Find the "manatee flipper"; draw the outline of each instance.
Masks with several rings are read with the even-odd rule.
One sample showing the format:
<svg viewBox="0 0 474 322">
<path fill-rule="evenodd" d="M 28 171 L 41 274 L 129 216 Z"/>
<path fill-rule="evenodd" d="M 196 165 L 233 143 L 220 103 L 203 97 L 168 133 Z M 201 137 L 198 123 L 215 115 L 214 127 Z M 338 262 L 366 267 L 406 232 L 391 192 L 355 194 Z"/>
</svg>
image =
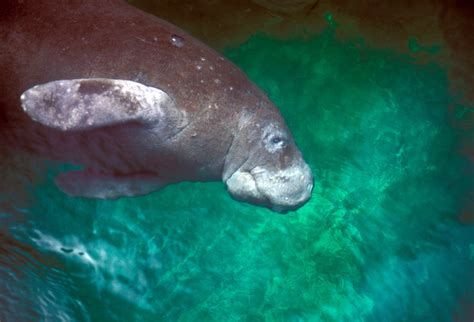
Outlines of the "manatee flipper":
<svg viewBox="0 0 474 322">
<path fill-rule="evenodd" d="M 87 170 L 82 171 L 72 171 L 61 174 L 55 178 L 56 185 L 64 192 L 70 196 L 103 199 L 114 199 L 122 197 L 126 197 L 144 195 L 157 190 L 167 185 L 167 183 L 154 176 L 142 174 L 126 175 L 121 175 L 97 174 Z"/>
<path fill-rule="evenodd" d="M 178 129 L 186 124 L 185 116 L 175 108 L 174 102 L 167 93 L 159 89 L 141 84 L 134 81 L 99 78 L 92 78 L 88 79 L 57 80 L 30 88 L 21 95 L 21 103 L 24 111 L 35 121 L 47 126 L 64 131 L 75 130 L 83 130 L 124 123 L 131 121 L 155 125 L 160 122 L 171 123 L 166 126 L 174 126 Z"/>
</svg>

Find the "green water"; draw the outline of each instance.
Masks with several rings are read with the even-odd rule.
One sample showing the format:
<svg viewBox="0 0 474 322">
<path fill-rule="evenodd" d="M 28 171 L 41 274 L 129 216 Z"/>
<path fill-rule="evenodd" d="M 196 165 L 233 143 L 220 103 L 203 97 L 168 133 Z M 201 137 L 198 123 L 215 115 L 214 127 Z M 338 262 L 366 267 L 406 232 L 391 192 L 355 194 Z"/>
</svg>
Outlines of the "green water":
<svg viewBox="0 0 474 322">
<path fill-rule="evenodd" d="M 313 198 L 300 210 L 284 215 L 234 201 L 228 195 L 222 183 L 182 183 L 144 197 L 105 201 L 67 198 L 51 182 L 61 167 L 50 164 L 47 181 L 31 187 L 31 207 L 2 210 L 3 230 L 22 246 L 3 240 L 0 262 L 9 262 L 0 272 L 3 282 L 0 303 L 6 303 L 0 320 L 16 320 L 149 321 L 447 321 L 470 317 L 467 308 L 474 298 L 474 227 L 457 221 L 473 183 L 468 173 L 473 166 L 458 154 L 460 141 L 466 133 L 450 126 L 452 115 L 448 114 L 448 105 L 457 103 L 450 91 L 445 69 L 434 64 L 417 64 L 409 57 L 387 51 L 370 49 L 360 40 L 340 42 L 330 28 L 320 35 L 307 39 L 280 41 L 261 34 L 255 35 L 239 48 L 226 50 L 225 54 L 245 71 L 279 106 L 316 178 Z"/>
</svg>

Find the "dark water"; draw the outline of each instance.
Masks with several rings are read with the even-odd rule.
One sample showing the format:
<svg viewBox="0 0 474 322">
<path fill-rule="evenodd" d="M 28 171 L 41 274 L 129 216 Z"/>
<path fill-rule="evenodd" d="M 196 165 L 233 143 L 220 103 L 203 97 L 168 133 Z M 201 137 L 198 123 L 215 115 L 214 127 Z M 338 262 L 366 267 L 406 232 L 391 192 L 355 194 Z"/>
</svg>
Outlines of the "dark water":
<svg viewBox="0 0 474 322">
<path fill-rule="evenodd" d="M 225 53 L 265 90 L 281 109 L 306 159 L 317 177 L 312 200 L 301 209 L 285 216 L 234 201 L 229 197 L 221 183 L 182 183 L 145 197 L 105 201 L 68 198 L 54 187 L 52 179 L 63 167 L 50 163 L 40 172 L 47 173 L 46 179 L 27 184 L 28 193 L 23 201 L 0 197 L 0 321 L 9 321 L 472 321 L 474 286 L 474 226 L 460 220 L 472 189 L 472 165 L 460 153 L 460 143 L 469 132 L 452 125 L 469 117 L 473 107 L 456 105 L 456 95 L 450 93 L 445 69 L 434 64 L 417 64 L 410 57 L 365 47 L 363 40 L 346 42 L 337 41 L 331 28 L 311 38 L 283 42 L 258 34 L 239 47 Z M 18 170 L 18 182 L 31 182 L 24 172 Z"/>
</svg>

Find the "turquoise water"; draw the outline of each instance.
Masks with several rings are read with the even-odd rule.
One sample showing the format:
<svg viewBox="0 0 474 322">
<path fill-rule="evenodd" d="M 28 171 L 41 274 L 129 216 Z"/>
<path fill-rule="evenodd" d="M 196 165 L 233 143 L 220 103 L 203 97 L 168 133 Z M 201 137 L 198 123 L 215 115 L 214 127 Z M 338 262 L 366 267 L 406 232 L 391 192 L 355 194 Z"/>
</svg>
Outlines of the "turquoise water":
<svg viewBox="0 0 474 322">
<path fill-rule="evenodd" d="M 105 201 L 68 198 L 55 187 L 52 179 L 64 166 L 48 163 L 45 179 L 28 185 L 27 207 L 12 199 L 0 209 L 0 321 L 381 321 L 471 321 L 474 296 L 474 226 L 459 220 L 472 189 L 472 166 L 460 153 L 460 143 L 469 133 L 452 125 L 469 118 L 469 112 L 448 114 L 448 106 L 456 106 L 456 96 L 450 93 L 446 70 L 435 64 L 418 64 L 409 56 L 368 48 L 361 39 L 343 42 L 335 38 L 333 29 L 311 38 L 282 41 L 258 33 L 238 48 L 226 50 L 225 54 L 245 71 L 278 105 L 317 179 L 312 200 L 298 211 L 283 215 L 231 200 L 222 183 L 181 183 L 144 197 Z"/>
</svg>

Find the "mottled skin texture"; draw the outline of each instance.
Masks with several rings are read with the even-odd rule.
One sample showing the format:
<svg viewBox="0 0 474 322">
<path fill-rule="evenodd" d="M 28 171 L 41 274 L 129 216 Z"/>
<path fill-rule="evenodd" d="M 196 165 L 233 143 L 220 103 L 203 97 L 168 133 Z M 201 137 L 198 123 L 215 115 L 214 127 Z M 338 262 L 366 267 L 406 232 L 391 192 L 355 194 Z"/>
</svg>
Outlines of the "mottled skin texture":
<svg viewBox="0 0 474 322">
<path fill-rule="evenodd" d="M 119 0 L 83 1 L 78 0 L 62 1 L 25 0 L 20 2 L 7 0 L 2 6 L 0 13 L 0 102 L 2 110 L 2 137 L 10 143 L 46 157 L 83 165 L 95 173 L 119 175 L 151 174 L 169 183 L 185 180 L 220 180 L 224 176 L 229 176 L 245 162 L 250 169 L 255 158 L 248 154 L 249 149 L 263 143 L 260 134 L 238 135 L 253 132 L 275 122 L 286 135 L 287 145 L 268 167 L 281 170 L 293 163 L 303 161 L 278 111 L 265 95 L 235 66 L 208 47 L 171 24 L 138 10 Z M 56 80 L 81 79 L 86 78 L 105 78 L 130 80 L 163 90 L 188 117 L 189 123 L 171 136 L 133 122 L 85 131 L 63 132 L 34 122 L 20 109 L 19 98 L 23 92 L 36 85 Z"/>
<path fill-rule="evenodd" d="M 248 95 L 249 104 L 257 105 L 262 98 L 257 89 L 251 96 L 247 94 L 248 80 L 233 65 L 219 59 L 219 55 L 179 29 L 163 21 L 159 25 L 156 18 L 128 6 L 120 1 L 96 1 L 93 6 L 80 1 L 73 2 L 28 1 L 16 8 L 19 12 L 13 23 L 8 23 L 8 35 L 4 35 L 6 29 L 2 28 L 1 73 L 2 103 L 8 107 L 18 106 L 18 98 L 22 92 L 35 85 L 58 79 L 68 79 L 97 77 L 134 80 L 146 85 L 162 89 L 171 95 L 181 107 L 187 111 L 192 120 L 200 113 L 202 119 L 228 120 L 221 126 L 230 126 L 226 123 L 233 118 L 232 113 L 239 110 L 225 107 L 207 114 L 208 104 L 212 103 L 222 107 L 240 103 L 242 95 Z M 205 133 L 192 137 L 198 124 L 187 128 L 181 136 L 188 136 L 193 144 L 186 140 L 180 141 L 182 145 L 199 147 L 211 143 L 217 155 L 223 156 L 232 139 L 230 133 L 226 137 L 222 137 L 224 130 L 218 126 Z M 37 141 L 29 135 L 38 131 L 50 141 L 54 137 L 63 142 L 71 137 L 78 139 L 76 134 L 56 133 L 25 119 L 26 115 L 19 115 L 28 125 L 27 142 Z M 193 149 L 186 148 L 190 156 L 180 155 L 182 160 L 192 159 L 197 165 L 208 166 L 209 156 L 202 156 Z M 77 158 L 72 151 L 61 151 L 67 144 L 54 144 L 54 151 L 47 151 L 48 155 L 57 154 L 60 159 L 70 155 L 71 161 Z M 184 47 L 175 47 L 169 40 L 174 34 L 184 39 Z M 90 142 L 97 133 L 84 133 L 84 140 Z M 126 150 L 127 154 L 145 153 L 141 145 L 138 151 Z M 227 73 L 219 85 L 213 79 L 223 78 L 217 70 Z M 27 147 L 42 150 L 46 145 L 39 142 L 38 146 Z M 134 171 L 136 169 L 111 169 L 107 165 L 106 170 Z M 189 73 L 198 66 L 203 66 L 199 73 Z M 176 143 L 175 150 L 184 151 Z M 231 93 L 227 93 L 230 86 L 235 87 Z M 115 141 L 106 138 L 107 144 Z M 147 156 L 138 159 L 147 161 Z M 128 137 L 124 134 L 121 139 Z M 155 163 L 155 159 L 148 162 Z"/>
</svg>

